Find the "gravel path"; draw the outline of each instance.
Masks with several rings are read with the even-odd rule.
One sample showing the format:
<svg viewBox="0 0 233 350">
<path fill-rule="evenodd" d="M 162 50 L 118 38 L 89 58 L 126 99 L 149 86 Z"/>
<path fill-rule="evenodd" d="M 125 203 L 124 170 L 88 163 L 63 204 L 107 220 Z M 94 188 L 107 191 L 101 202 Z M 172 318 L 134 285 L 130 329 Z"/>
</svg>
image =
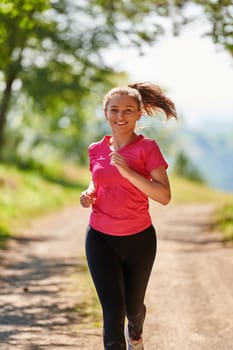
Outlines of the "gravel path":
<svg viewBox="0 0 233 350">
<path fill-rule="evenodd" d="M 96 305 L 96 295 L 88 274 L 84 252 L 85 227 L 88 221 L 89 210 L 78 207 L 67 208 L 62 211 L 35 221 L 29 226 L 24 228 L 22 237 L 13 239 L 6 251 L 0 251 L 1 274 L 0 281 L 0 350 L 51 350 L 68 349 L 103 350 L 100 319 L 100 310 Z M 220 235 L 211 233 L 211 214 L 214 209 L 213 205 L 191 205 L 162 207 L 152 203 L 151 212 L 158 234 L 158 252 L 147 293 L 146 302 L 148 311 L 144 331 L 145 350 L 233 350 L 233 247 L 224 245 Z"/>
</svg>

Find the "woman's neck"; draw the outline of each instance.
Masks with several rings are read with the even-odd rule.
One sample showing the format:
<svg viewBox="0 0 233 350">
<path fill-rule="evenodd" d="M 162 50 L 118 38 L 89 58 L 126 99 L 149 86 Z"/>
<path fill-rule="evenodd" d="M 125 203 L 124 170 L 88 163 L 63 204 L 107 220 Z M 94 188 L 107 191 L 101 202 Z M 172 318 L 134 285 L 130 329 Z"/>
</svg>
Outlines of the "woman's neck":
<svg viewBox="0 0 233 350">
<path fill-rule="evenodd" d="M 133 133 L 132 135 L 126 135 L 128 136 L 123 135 L 121 136 L 117 135 L 117 136 L 113 134 L 110 138 L 109 140 L 110 148 L 115 151 L 117 151 L 123 147 L 133 142 L 134 142 L 137 137 L 137 134 Z"/>
</svg>

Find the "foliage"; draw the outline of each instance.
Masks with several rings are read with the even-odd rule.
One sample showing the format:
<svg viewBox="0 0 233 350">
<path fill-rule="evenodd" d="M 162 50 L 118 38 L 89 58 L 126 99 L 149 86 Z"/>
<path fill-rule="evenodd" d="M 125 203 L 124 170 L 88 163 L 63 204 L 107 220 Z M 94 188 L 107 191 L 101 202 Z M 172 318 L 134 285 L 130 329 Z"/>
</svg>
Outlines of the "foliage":
<svg viewBox="0 0 233 350">
<path fill-rule="evenodd" d="M 201 7 L 209 21 L 209 29 L 206 34 L 210 36 L 215 43 L 220 45 L 229 52 L 233 55 L 233 43 L 232 39 L 233 27 L 233 5 L 232 0 L 224 0 L 210 1 L 196 0 L 195 3 Z"/>
<path fill-rule="evenodd" d="M 10 232 L 8 230 L 7 225 L 5 226 L 2 222 L 0 225 L 0 249 L 4 247 L 6 242 L 10 237 Z"/>
<path fill-rule="evenodd" d="M 88 117 L 89 107 L 95 105 L 96 97 L 95 92 L 102 89 L 103 81 L 106 88 L 112 86 L 110 81 L 113 77 L 112 70 L 105 66 L 98 52 L 99 48 L 105 46 L 110 39 L 111 35 L 107 33 L 102 37 L 98 34 L 103 26 L 96 21 L 96 27 L 92 26 L 94 15 L 89 6 L 83 8 L 77 5 L 63 1 L 56 2 L 23 0 L 14 2 L 5 0 L 0 9 L 1 22 L 0 31 L 0 49 L 2 53 L 0 63 L 3 83 L 2 98 L 0 105 L 0 146 L 3 142 L 3 134 L 6 124 L 11 137 L 11 130 L 15 134 L 14 125 L 22 126 L 23 130 L 16 139 L 17 146 L 23 141 L 29 142 L 31 148 L 41 143 L 47 144 L 55 150 L 58 146 L 65 153 L 75 149 L 78 139 L 84 139 L 85 121 Z M 90 28 L 84 29 L 85 18 Z M 10 112 L 6 120 L 7 107 Z M 94 88 L 90 91 L 91 82 Z M 8 138 L 6 134 L 6 143 Z"/>
<path fill-rule="evenodd" d="M 182 177 L 192 181 L 195 182 L 203 183 L 204 181 L 204 179 L 197 167 L 197 166 L 194 165 L 191 160 L 184 152 L 180 152 L 177 156 L 175 163 L 174 169 L 173 170 L 175 174 Z"/>
<path fill-rule="evenodd" d="M 233 160 L 232 156 L 233 150 L 233 140 L 232 136 L 233 130 L 233 125 L 230 121 L 224 125 L 220 118 L 219 122 L 209 123 L 203 123 L 199 126 L 194 127 L 185 125 L 184 123 L 178 123 L 177 126 L 178 126 L 172 134 L 173 137 L 171 151 L 173 151 L 169 161 L 172 167 L 175 166 L 176 155 L 185 151 L 185 154 L 189 159 L 198 171 L 203 179 L 212 187 L 220 189 L 220 190 L 233 192 L 232 174 L 233 168 Z"/>
<path fill-rule="evenodd" d="M 233 205 L 232 201 L 228 203 L 227 203 L 221 207 L 216 211 L 216 228 L 220 230 L 220 231 L 224 233 L 224 236 L 226 240 L 233 240 Z"/>
<path fill-rule="evenodd" d="M 136 46 L 142 54 L 144 45 L 152 45 L 167 29 L 177 36 L 187 22 L 203 19 L 209 23 L 207 34 L 211 35 L 214 40 L 232 53 L 231 35 L 232 31 L 232 5 L 230 0 L 208 1 L 193 1 L 173 0 L 156 1 L 92 0 L 88 1 L 54 0 L 2 0 L 0 6 L 0 146 L 4 143 L 7 151 L 18 152 L 22 157 L 29 156 L 38 159 L 51 154 L 74 158 L 80 162 L 84 161 L 88 135 L 95 133 L 90 128 L 93 112 L 97 111 L 105 91 L 116 83 L 125 81 L 127 77 L 116 69 L 111 69 L 104 63 L 103 48 Z M 189 7 L 195 4 L 200 10 L 198 16 L 190 15 Z"/>
</svg>

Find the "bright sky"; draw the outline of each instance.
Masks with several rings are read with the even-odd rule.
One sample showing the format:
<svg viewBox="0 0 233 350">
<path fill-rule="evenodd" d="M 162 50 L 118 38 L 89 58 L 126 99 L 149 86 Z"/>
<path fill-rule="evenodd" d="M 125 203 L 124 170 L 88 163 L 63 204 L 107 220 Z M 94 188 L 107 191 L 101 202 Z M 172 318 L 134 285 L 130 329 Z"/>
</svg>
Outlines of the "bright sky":
<svg viewBox="0 0 233 350">
<path fill-rule="evenodd" d="M 233 121 L 233 59 L 228 53 L 221 51 L 207 38 L 201 38 L 196 34 L 192 32 L 187 32 L 180 36 L 172 38 L 165 38 L 148 50 L 144 56 L 139 56 L 133 49 L 129 50 L 125 53 L 117 52 L 111 55 L 111 59 L 117 67 L 126 70 L 130 77 L 131 81 L 149 81 L 158 84 L 167 91 L 167 95 L 175 102 L 178 111 L 182 116 L 187 124 L 192 125 L 196 125 L 203 121 L 210 123 L 216 120 L 226 122 Z"/>
</svg>

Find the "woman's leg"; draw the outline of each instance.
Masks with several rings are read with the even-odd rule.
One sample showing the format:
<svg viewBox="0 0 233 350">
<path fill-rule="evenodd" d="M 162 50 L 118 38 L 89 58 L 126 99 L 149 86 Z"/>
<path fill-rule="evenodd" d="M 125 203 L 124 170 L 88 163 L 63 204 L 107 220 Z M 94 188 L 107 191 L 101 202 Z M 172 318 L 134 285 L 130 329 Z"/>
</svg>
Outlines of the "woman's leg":
<svg viewBox="0 0 233 350">
<path fill-rule="evenodd" d="M 124 333 L 125 310 L 124 291 L 124 279 L 120 260 L 110 243 L 114 238 L 101 233 L 88 226 L 86 240 L 86 255 L 91 275 L 102 306 L 103 314 L 103 322 L 104 344 L 105 350 L 125 350 L 126 348 Z"/>
<path fill-rule="evenodd" d="M 156 235 L 154 227 L 152 226 L 146 230 L 138 234 L 128 237 L 127 237 L 129 248 L 131 247 L 124 266 L 125 290 L 126 311 L 128 320 L 128 331 L 131 339 L 139 339 L 142 334 L 146 310 L 144 303 L 144 299 L 146 290 L 156 254 Z"/>
</svg>

